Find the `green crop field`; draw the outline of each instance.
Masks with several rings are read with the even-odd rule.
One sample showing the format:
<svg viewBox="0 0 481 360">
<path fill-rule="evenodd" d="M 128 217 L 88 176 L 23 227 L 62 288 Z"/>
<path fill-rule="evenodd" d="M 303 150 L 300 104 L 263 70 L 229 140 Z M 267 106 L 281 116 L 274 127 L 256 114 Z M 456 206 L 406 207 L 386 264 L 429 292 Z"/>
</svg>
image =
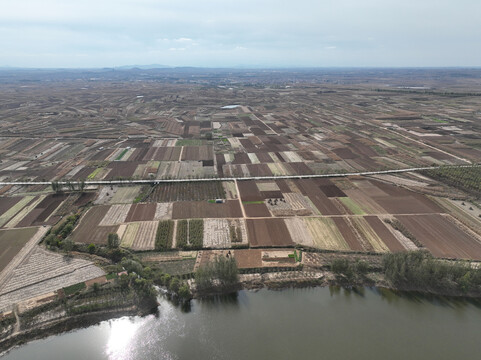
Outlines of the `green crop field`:
<svg viewBox="0 0 481 360">
<path fill-rule="evenodd" d="M 344 205 L 350 210 L 351 210 L 353 214 L 358 215 L 362 215 L 366 214 L 358 204 L 352 199 L 348 197 L 343 197 L 339 198 Z"/>
<path fill-rule="evenodd" d="M 160 221 L 157 230 L 155 245 L 156 250 L 161 250 L 161 251 L 169 249 L 172 247 L 173 234 L 174 226 L 174 222 L 170 220 L 166 220 L 164 221 Z"/>
</svg>

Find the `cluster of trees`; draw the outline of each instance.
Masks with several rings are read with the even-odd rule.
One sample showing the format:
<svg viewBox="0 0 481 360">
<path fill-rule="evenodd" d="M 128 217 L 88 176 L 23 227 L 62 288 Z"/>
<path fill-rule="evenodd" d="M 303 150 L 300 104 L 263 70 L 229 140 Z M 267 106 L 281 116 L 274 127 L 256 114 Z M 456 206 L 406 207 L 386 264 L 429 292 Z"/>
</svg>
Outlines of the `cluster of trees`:
<svg viewBox="0 0 481 360">
<path fill-rule="evenodd" d="M 202 249 L 203 245 L 203 238 L 204 224 L 202 219 L 195 219 L 189 221 L 189 238 L 190 248 L 195 249 Z"/>
<path fill-rule="evenodd" d="M 475 166 L 477 167 L 441 167 L 437 169 L 426 170 L 422 171 L 423 174 L 435 179 L 443 182 L 477 196 L 481 196 L 481 167 Z"/>
<path fill-rule="evenodd" d="M 171 293 L 173 295 L 184 301 L 190 300 L 192 297 L 188 284 L 179 278 L 162 272 L 160 269 L 152 268 L 148 266 L 145 267 L 140 261 L 133 259 L 123 258 L 120 264 L 122 269 L 125 269 L 129 275 L 122 275 L 119 280 L 121 286 L 125 289 L 132 287 L 139 293 L 147 297 L 152 297 L 154 290 L 152 284 L 166 287 Z"/>
<path fill-rule="evenodd" d="M 49 230 L 44 240 L 47 246 L 61 248 L 68 252 L 72 250 L 74 244 L 71 240 L 67 238 L 73 230 L 76 223 L 79 218 L 79 214 L 75 214 L 68 217 L 56 226 Z"/>
<path fill-rule="evenodd" d="M 177 222 L 176 241 L 176 245 L 178 248 L 185 249 L 188 247 L 188 221 L 186 220 L 178 220 Z"/>
<path fill-rule="evenodd" d="M 426 290 L 441 293 L 448 293 L 458 292 L 479 294 L 481 290 L 481 269 L 474 268 L 467 262 L 452 262 L 435 259 L 431 254 L 426 251 L 414 251 L 410 252 L 406 252 L 387 254 L 383 257 L 383 266 L 385 277 L 395 286 Z"/>
<path fill-rule="evenodd" d="M 237 265 L 235 259 L 232 257 L 217 256 L 212 263 L 210 262 L 198 268 L 195 274 L 195 280 L 197 291 L 204 291 L 219 287 L 222 289 L 227 289 L 237 285 L 239 282 Z"/>
<path fill-rule="evenodd" d="M 331 271 L 335 274 L 339 281 L 340 280 L 353 281 L 357 279 L 363 279 L 370 270 L 370 265 L 366 261 L 357 259 L 353 260 L 346 258 L 336 258 L 331 261 L 330 267 Z"/>
<path fill-rule="evenodd" d="M 396 230 L 397 230 L 407 238 L 412 241 L 415 245 L 419 247 L 423 247 L 423 244 L 418 240 L 416 238 L 399 220 L 395 219 L 391 220 L 390 219 L 386 219 L 383 221 L 390 225 Z"/>
<path fill-rule="evenodd" d="M 115 263 L 118 263 L 121 259 L 129 254 L 127 250 L 120 248 L 120 239 L 117 233 L 109 233 L 107 239 L 107 246 L 92 243 L 88 244 L 82 243 L 72 243 L 73 250 L 80 252 L 86 252 L 100 256 L 111 260 Z M 65 250 L 65 247 L 62 248 Z"/>
<path fill-rule="evenodd" d="M 71 191 L 76 191 L 83 192 L 86 185 L 84 180 L 83 182 L 83 180 L 78 183 L 73 183 L 69 181 L 68 181 L 64 184 L 62 184 L 58 181 L 52 181 L 51 184 L 52 190 L 57 193 L 61 192 L 63 189 L 65 187 Z"/>
<path fill-rule="evenodd" d="M 176 235 L 177 247 L 183 249 L 202 249 L 203 245 L 203 234 L 204 228 L 202 219 L 196 219 L 192 220 L 179 220 L 177 223 L 177 230 Z"/>
<path fill-rule="evenodd" d="M 177 296 L 180 300 L 185 301 L 189 301 L 192 297 L 192 293 L 191 295 L 190 289 L 187 283 L 182 281 L 179 277 L 173 276 L 167 274 L 159 273 L 153 281 L 157 284 L 168 288 L 171 293 Z"/>
<path fill-rule="evenodd" d="M 165 220 L 159 222 L 156 235 L 155 246 L 156 250 L 165 251 L 171 249 L 172 245 L 173 237 L 174 222 L 170 220 Z"/>
<path fill-rule="evenodd" d="M 120 239 L 117 233 L 109 233 L 108 236 L 107 242 L 108 248 L 113 249 L 118 248 L 120 245 Z"/>
<path fill-rule="evenodd" d="M 164 202 L 168 202 L 185 200 L 192 201 L 197 201 L 220 198 L 225 198 L 225 191 L 221 181 L 208 181 L 206 182 L 193 182 L 171 183 L 163 183 L 160 185 L 156 185 L 149 197 L 150 200 Z"/>
<path fill-rule="evenodd" d="M 230 239 L 232 243 L 242 242 L 242 232 L 240 227 L 232 226 L 232 224 L 229 228 Z"/>
</svg>

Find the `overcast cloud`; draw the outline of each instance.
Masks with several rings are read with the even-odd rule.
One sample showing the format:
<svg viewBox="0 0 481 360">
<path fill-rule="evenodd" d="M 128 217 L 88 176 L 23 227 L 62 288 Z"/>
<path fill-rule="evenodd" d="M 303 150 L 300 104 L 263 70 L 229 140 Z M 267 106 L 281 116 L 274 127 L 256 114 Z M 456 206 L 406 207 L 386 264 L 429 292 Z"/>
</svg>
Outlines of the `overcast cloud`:
<svg viewBox="0 0 481 360">
<path fill-rule="evenodd" d="M 264 0 L 190 0 L 165 1 L 143 0 L 0 0 L 0 65 L 27 67 L 107 67 L 131 64 L 162 64 L 176 66 L 202 66 L 211 67 L 250 66 L 254 67 L 323 66 L 481 66 L 481 0 L 406 0 L 402 1 L 380 0 Z"/>
</svg>

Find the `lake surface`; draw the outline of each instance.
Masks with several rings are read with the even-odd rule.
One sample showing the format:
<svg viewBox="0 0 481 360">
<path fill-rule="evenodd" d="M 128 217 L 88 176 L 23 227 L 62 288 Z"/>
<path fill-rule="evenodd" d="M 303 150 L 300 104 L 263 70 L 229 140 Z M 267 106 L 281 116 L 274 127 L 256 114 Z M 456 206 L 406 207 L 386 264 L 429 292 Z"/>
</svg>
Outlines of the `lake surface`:
<svg viewBox="0 0 481 360">
<path fill-rule="evenodd" d="M 240 292 L 235 296 L 192 302 L 190 312 L 185 312 L 165 299 L 160 299 L 159 313 L 144 318 L 134 317 L 106 321 L 94 326 L 32 342 L 8 353 L 2 360 L 34 359 L 38 360 L 69 359 L 242 359 L 413 359 L 478 359 L 481 352 L 481 307 L 467 302 L 446 302 L 439 298 L 430 299 L 404 295 L 400 296 L 386 290 L 365 288 L 355 291 L 336 288 L 314 288 L 310 289 L 291 289 L 279 291 Z"/>
</svg>

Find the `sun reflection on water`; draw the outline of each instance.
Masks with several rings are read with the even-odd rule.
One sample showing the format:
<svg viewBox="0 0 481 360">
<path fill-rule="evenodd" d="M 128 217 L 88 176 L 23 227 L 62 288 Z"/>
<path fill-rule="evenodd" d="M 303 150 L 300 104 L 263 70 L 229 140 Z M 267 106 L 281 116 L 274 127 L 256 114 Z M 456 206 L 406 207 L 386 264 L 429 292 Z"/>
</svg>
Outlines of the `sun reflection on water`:
<svg viewBox="0 0 481 360">
<path fill-rule="evenodd" d="M 106 353 L 109 359 L 115 360 L 122 359 L 126 359 L 129 352 L 129 349 L 135 334 L 142 323 L 136 322 L 129 318 L 124 318 L 110 322 L 111 330 L 109 339 L 106 346 Z"/>
</svg>

